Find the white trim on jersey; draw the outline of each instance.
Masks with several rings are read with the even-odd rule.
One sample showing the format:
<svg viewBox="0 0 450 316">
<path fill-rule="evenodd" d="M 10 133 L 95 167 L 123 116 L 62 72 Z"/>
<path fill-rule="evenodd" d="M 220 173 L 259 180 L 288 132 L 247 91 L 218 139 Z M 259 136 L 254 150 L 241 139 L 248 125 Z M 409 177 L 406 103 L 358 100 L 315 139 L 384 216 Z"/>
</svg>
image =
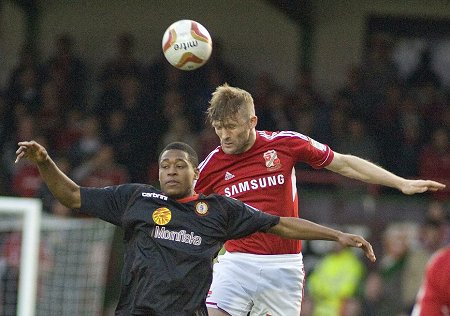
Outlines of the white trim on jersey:
<svg viewBox="0 0 450 316">
<path fill-rule="evenodd" d="M 274 138 L 281 137 L 294 137 L 309 141 L 310 138 L 307 136 L 297 132 L 291 131 L 272 132 L 270 135 L 265 132 L 267 131 L 257 131 L 257 132 L 260 136 L 269 140 L 273 140 Z"/>
<path fill-rule="evenodd" d="M 201 172 L 212 157 L 215 154 L 220 151 L 219 150 L 220 146 L 218 146 L 218 147 L 208 154 L 208 156 L 200 163 L 198 167 L 199 171 L 200 172 Z"/>
<path fill-rule="evenodd" d="M 322 166 L 328 159 L 329 156 L 331 152 L 331 148 L 329 151 L 328 149 L 327 155 L 325 159 L 326 160 L 322 160 L 324 161 L 318 165 L 318 167 Z"/>
<path fill-rule="evenodd" d="M 295 201 L 295 197 L 297 196 L 296 173 L 295 168 L 292 168 L 291 178 L 292 196 L 292 201 Z"/>
</svg>

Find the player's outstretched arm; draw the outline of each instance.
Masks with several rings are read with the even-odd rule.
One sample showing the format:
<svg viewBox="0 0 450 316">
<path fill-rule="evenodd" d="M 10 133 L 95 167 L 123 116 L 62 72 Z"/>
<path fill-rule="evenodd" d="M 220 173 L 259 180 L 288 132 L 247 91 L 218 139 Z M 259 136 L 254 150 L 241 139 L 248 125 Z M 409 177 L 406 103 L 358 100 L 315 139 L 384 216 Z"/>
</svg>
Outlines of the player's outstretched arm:
<svg viewBox="0 0 450 316">
<path fill-rule="evenodd" d="M 333 160 L 326 168 L 332 171 L 347 177 L 373 184 L 377 184 L 395 188 L 408 195 L 430 191 L 436 191 L 444 189 L 446 187 L 444 184 L 430 180 L 411 180 L 400 177 L 392 173 L 373 163 L 358 157 L 350 155 L 345 155 L 335 152 Z"/>
<path fill-rule="evenodd" d="M 304 219 L 288 217 L 281 217 L 279 223 L 267 231 L 268 233 L 272 233 L 288 239 L 309 240 L 325 240 L 336 241 L 347 247 L 354 247 L 361 248 L 365 253 L 368 259 L 374 262 L 376 259 L 373 249 L 370 243 L 361 236 L 342 232 L 325 226 L 320 225 Z"/>
<path fill-rule="evenodd" d="M 45 148 L 35 141 L 24 141 L 18 143 L 19 148 L 16 152 L 16 164 L 20 159 L 24 158 L 36 164 L 43 180 L 47 185 L 49 189 L 55 197 L 57 199 L 64 205 L 70 208 L 78 208 L 81 206 L 80 187 L 61 171 L 48 154 Z"/>
</svg>

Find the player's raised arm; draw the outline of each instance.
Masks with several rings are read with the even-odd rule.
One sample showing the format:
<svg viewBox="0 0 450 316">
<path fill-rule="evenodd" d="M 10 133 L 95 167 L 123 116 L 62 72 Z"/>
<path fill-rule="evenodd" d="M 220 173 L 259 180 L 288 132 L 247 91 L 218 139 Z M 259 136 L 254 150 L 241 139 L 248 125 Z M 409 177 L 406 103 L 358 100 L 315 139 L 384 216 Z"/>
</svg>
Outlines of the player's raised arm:
<svg viewBox="0 0 450 316">
<path fill-rule="evenodd" d="M 355 156 L 340 154 L 335 152 L 333 160 L 326 168 L 332 171 L 347 177 L 373 184 L 377 184 L 395 188 L 408 195 L 430 191 L 436 191 L 444 189 L 447 185 L 431 180 L 411 180 L 400 177 L 386 170 L 379 166 L 361 158 Z"/>
<path fill-rule="evenodd" d="M 47 185 L 52 194 L 64 205 L 70 208 L 78 208 L 81 206 L 80 187 L 61 171 L 48 154 L 46 149 L 41 145 L 34 141 L 24 141 L 18 143 L 19 148 L 16 152 L 16 164 L 20 159 L 24 158 L 36 164 L 43 180 Z"/>
<path fill-rule="evenodd" d="M 344 233 L 340 231 L 314 223 L 307 220 L 289 217 L 281 217 L 279 223 L 268 230 L 267 232 L 275 234 L 287 239 L 310 240 L 325 240 L 336 241 L 347 247 L 354 247 L 361 248 L 365 253 L 368 259 L 374 262 L 376 259 L 373 249 L 370 243 L 361 236 L 352 234 Z"/>
</svg>

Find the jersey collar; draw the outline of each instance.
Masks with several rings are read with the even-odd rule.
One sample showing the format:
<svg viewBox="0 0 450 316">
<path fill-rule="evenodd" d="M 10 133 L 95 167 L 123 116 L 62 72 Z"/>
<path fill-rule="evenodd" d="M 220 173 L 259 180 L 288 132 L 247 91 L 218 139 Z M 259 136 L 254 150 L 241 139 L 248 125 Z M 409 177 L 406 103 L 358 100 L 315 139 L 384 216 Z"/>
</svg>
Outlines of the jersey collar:
<svg viewBox="0 0 450 316">
<path fill-rule="evenodd" d="M 192 196 L 187 197 L 180 199 L 178 199 L 177 202 L 181 203 L 185 203 L 196 200 L 199 198 L 199 194 L 196 193 Z"/>
</svg>

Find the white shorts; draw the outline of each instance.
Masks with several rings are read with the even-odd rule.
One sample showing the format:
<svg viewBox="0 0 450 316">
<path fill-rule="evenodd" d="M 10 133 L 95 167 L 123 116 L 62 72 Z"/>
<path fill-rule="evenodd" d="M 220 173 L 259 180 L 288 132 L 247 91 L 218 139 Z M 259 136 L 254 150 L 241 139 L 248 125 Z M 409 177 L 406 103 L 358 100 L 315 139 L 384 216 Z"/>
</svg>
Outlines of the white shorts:
<svg viewBox="0 0 450 316">
<path fill-rule="evenodd" d="M 259 315 L 284 316 L 300 316 L 305 275 L 302 254 L 268 255 L 259 255 L 243 253 L 226 253 L 218 257 L 218 263 L 214 264 L 213 281 L 206 302 L 208 308 L 219 308 L 233 316 L 245 316 L 249 313 L 253 316 Z"/>
</svg>

